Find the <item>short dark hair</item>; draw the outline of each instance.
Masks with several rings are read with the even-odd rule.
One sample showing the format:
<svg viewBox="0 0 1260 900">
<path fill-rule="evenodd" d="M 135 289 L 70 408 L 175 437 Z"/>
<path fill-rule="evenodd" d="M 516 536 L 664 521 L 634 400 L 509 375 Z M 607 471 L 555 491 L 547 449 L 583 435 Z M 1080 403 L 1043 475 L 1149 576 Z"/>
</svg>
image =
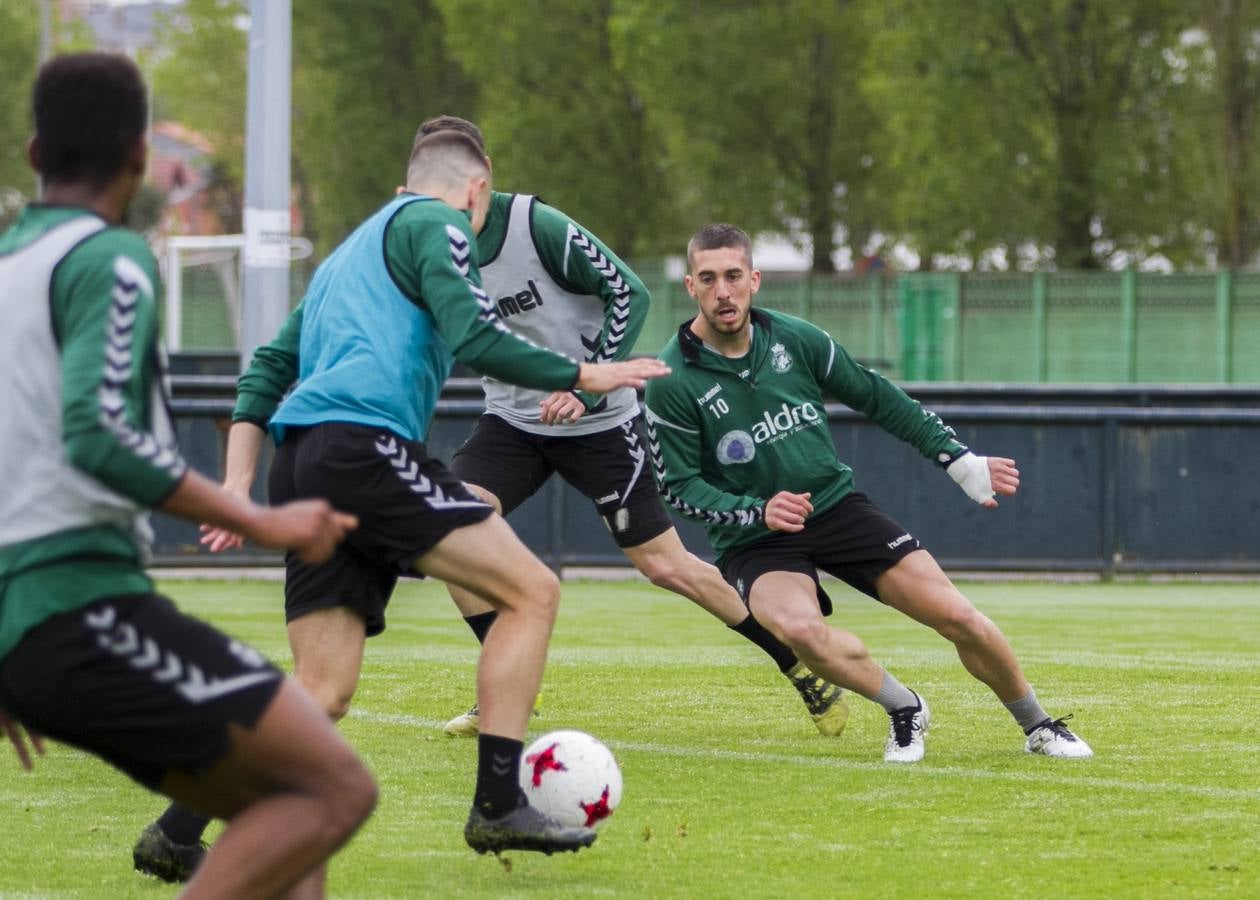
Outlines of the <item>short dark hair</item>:
<svg viewBox="0 0 1260 900">
<path fill-rule="evenodd" d="M 464 118 L 446 114 L 442 114 L 425 120 L 421 124 L 413 141 L 413 147 L 426 137 L 435 133 L 443 131 L 454 131 L 465 135 L 474 141 L 483 155 L 487 152 L 483 134 L 475 124 Z"/>
<path fill-rule="evenodd" d="M 705 226 L 693 234 L 687 245 L 687 256 L 688 268 L 692 268 L 694 253 L 698 251 L 728 248 L 735 248 L 743 250 L 750 269 L 752 265 L 752 243 L 747 233 L 735 226 L 723 223 L 717 223 Z"/>
<path fill-rule="evenodd" d="M 148 111 L 145 86 L 140 71 L 130 59 L 119 54 L 91 52 L 58 56 L 41 67 L 33 89 L 32 100 L 38 149 L 38 167 L 45 182 L 89 181 L 101 185 L 119 174 L 124 168 L 129 151 L 146 132 Z"/>
</svg>

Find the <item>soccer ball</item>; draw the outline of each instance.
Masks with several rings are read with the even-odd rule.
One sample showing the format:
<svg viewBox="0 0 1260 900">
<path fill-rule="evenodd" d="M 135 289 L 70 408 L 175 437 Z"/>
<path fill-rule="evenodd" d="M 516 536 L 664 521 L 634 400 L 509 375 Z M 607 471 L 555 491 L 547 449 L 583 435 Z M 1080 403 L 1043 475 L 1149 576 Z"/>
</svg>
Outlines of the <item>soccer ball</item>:
<svg viewBox="0 0 1260 900">
<path fill-rule="evenodd" d="M 597 827 L 609 818 L 619 803 L 622 795 L 622 777 L 617 763 L 608 747 L 589 734 L 575 730 L 559 730 L 543 735 L 527 747 L 522 756 L 520 784 L 531 805 L 567 826 Z"/>
</svg>

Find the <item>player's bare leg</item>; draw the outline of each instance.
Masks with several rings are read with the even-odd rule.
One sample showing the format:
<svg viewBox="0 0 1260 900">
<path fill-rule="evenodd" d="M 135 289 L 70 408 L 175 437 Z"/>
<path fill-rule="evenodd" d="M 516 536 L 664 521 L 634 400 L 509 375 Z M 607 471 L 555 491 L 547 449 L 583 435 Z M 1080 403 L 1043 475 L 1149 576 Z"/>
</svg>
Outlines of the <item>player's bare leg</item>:
<svg viewBox="0 0 1260 900">
<path fill-rule="evenodd" d="M 203 775 L 171 773 L 161 788 L 179 802 L 226 820 L 227 826 L 197 870 L 184 895 L 190 898 L 229 898 L 274 897 L 297 889 L 303 897 L 322 896 L 322 864 L 348 839 L 373 810 L 377 791 L 369 774 L 318 707 L 294 684 L 286 681 L 254 729 L 230 728 L 231 747 L 227 756 Z"/>
<path fill-rule="evenodd" d="M 963 595 L 926 550 L 915 550 L 875 579 L 875 587 L 881 599 L 891 607 L 932 628 L 954 644 L 959 657 L 967 671 L 991 689 L 1012 714 L 1027 736 L 1026 749 L 1030 752 L 1065 758 L 1089 758 L 1093 753 L 1086 743 L 1067 729 L 1062 720 L 1053 720 L 1040 706 L 1008 640 L 998 627 Z"/>
<path fill-rule="evenodd" d="M 675 529 L 671 529 L 637 546 L 623 548 L 623 552 L 633 565 L 655 585 L 684 596 L 719 619 L 728 626 L 735 626 L 747 617 L 748 611 L 733 588 L 724 580 L 717 568 L 701 560 L 685 548 Z"/>
<path fill-rule="evenodd" d="M 828 625 L 821 614 L 814 581 L 802 573 L 780 571 L 763 574 L 753 583 L 749 592 L 749 607 L 753 614 L 807 666 L 836 684 L 846 687 L 883 706 L 890 716 L 890 733 L 885 749 L 885 760 L 893 762 L 914 762 L 923 758 L 924 736 L 929 724 L 929 712 L 922 698 L 901 684 L 871 658 L 863 642 L 854 633 Z"/>
<path fill-rule="evenodd" d="M 415 563 L 418 570 L 483 599 L 493 607 L 498 615 L 485 640 L 478 668 L 478 700 L 481 710 L 483 731 L 522 739 L 541 680 L 547 648 L 558 607 L 560 586 L 556 575 L 531 553 L 502 518 L 496 515 L 482 522 L 453 531 Z"/>
<path fill-rule="evenodd" d="M 653 584 L 686 597 L 765 651 L 800 694 L 815 725 L 823 735 L 840 736 L 849 718 L 849 708 L 841 689 L 818 674 L 772 634 L 767 632 L 716 568 L 688 551 L 673 527 L 640 545 L 622 548 L 625 555 Z"/>
<path fill-rule="evenodd" d="M 812 669 L 832 681 L 868 697 L 878 693 L 885 672 L 870 656 L 863 642 L 853 633 L 828 625 L 820 613 L 814 581 L 803 574 L 791 572 L 770 572 L 758 578 L 752 586 L 749 595 L 749 607 L 754 616 L 781 641 L 791 648 L 798 658 Z"/>
<path fill-rule="evenodd" d="M 576 850 L 595 841 L 595 832 L 585 828 L 565 828 L 525 804 L 516 780 L 523 740 L 540 683 L 559 600 L 558 578 L 530 552 L 501 517 L 495 515 L 481 522 L 454 530 L 415 563 L 417 570 L 473 593 L 489 602 L 498 613 L 484 641 L 478 668 L 478 703 L 480 710 L 478 789 L 465 831 L 467 842 L 479 852 L 519 849 L 546 851 Z"/>
<path fill-rule="evenodd" d="M 347 714 L 354 696 L 361 670 L 366 634 L 364 619 L 357 613 L 343 605 L 312 611 L 289 622 L 287 627 L 290 646 L 294 657 L 294 676 L 333 721 L 338 721 Z"/>
</svg>

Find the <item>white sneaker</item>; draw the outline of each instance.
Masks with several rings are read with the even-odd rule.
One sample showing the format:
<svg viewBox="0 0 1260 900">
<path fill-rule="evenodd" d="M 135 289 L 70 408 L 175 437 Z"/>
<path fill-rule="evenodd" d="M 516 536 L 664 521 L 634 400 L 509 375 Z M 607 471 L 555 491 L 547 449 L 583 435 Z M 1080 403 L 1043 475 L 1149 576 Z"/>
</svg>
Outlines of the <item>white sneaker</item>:
<svg viewBox="0 0 1260 900">
<path fill-rule="evenodd" d="M 1027 734 L 1026 752 L 1057 758 L 1070 758 L 1083 759 L 1093 757 L 1093 752 L 1087 743 L 1075 735 L 1064 724 L 1071 715 L 1056 720 L 1046 719 Z"/>
<path fill-rule="evenodd" d="M 884 758 L 885 762 L 908 763 L 922 761 L 925 751 L 925 735 L 929 728 L 930 714 L 926 701 L 917 694 L 918 707 L 906 707 L 890 713 L 890 727 L 889 736 L 885 747 Z"/>
<path fill-rule="evenodd" d="M 456 736 L 477 736 L 479 732 L 479 706 L 475 703 L 467 712 L 456 717 L 449 721 L 443 726 L 443 730 L 447 735 Z"/>
</svg>

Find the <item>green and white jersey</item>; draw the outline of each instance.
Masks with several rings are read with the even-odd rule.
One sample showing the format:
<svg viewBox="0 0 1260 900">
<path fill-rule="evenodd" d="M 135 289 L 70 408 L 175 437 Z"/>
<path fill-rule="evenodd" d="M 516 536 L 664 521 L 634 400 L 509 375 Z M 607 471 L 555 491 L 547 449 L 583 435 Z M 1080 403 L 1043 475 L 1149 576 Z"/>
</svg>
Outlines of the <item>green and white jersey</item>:
<svg viewBox="0 0 1260 900">
<path fill-rule="evenodd" d="M 627 359 L 643 326 L 651 296 L 635 273 L 595 236 L 559 211 L 532 196 L 494 193 L 485 225 L 478 237 L 483 287 L 495 305 L 500 320 L 516 335 L 577 360 L 598 363 Z M 548 392 L 520 387 L 489 376 L 482 378 L 488 410 L 523 431 L 554 436 L 591 434 L 616 427 L 638 415 L 636 391 L 626 387 L 600 398 L 578 392 L 588 411 L 576 422 L 546 426 L 539 421 L 539 404 Z"/>
<path fill-rule="evenodd" d="M 150 539 L 146 509 L 160 503 L 177 485 L 187 468 L 177 451 L 162 389 L 157 343 L 156 264 L 142 238 L 79 208 L 31 205 L 0 239 L 0 377 L 7 388 L 0 395 L 0 471 L 5 472 L 6 488 L 0 492 L 0 657 L 7 653 L 25 631 L 47 617 L 106 596 L 152 589 L 140 566 Z"/>
<path fill-rule="evenodd" d="M 838 459 L 825 411 L 825 396 L 841 401 L 933 460 L 961 449 L 952 430 L 884 377 L 856 363 L 824 330 L 794 316 L 753 308 L 751 351 L 739 359 L 728 358 L 702 343 L 686 322 L 659 355 L 672 369 L 672 375 L 647 383 L 646 412 L 655 476 L 669 505 L 704 524 L 719 559 L 730 549 L 769 534 L 764 521 L 765 503 L 778 492 L 810 493 L 815 515 L 829 508 L 853 491 L 853 471 Z"/>
</svg>

